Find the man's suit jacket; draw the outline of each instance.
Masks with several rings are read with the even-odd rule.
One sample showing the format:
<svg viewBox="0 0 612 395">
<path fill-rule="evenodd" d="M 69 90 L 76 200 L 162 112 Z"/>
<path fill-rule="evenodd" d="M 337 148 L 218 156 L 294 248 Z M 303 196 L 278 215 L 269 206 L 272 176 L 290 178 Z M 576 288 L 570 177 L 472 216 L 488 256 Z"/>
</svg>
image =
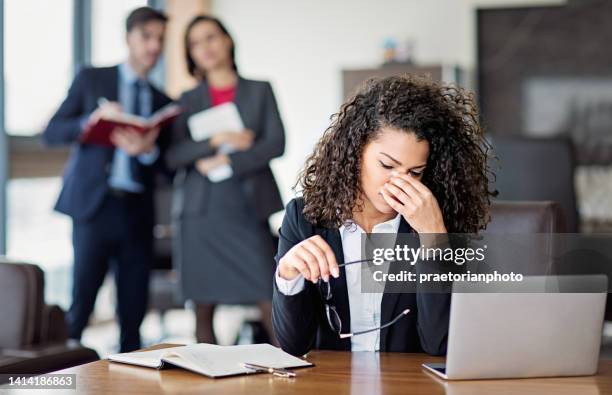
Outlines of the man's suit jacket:
<svg viewBox="0 0 612 395">
<path fill-rule="evenodd" d="M 284 130 L 271 85 L 267 82 L 250 80 L 239 77 L 234 100 L 245 127 L 255 132 L 255 141 L 250 149 L 229 154 L 234 177 L 239 179 L 246 196 L 258 219 L 265 221 L 273 213 L 283 209 L 282 200 L 275 180 L 269 165 L 270 160 L 283 154 L 285 146 L 285 137 Z M 208 140 L 197 142 L 190 137 L 187 121 L 190 116 L 211 107 L 208 84 L 204 81 L 193 89 L 184 93 L 179 101 L 185 112 L 175 121 L 172 136 L 173 140 L 166 154 L 167 165 L 172 169 L 179 169 L 175 181 L 176 191 L 174 212 L 178 215 L 200 215 L 205 213 L 208 208 L 207 198 L 211 183 L 195 169 L 193 164 L 197 159 L 214 155 L 215 151 L 209 144 Z"/>
<path fill-rule="evenodd" d="M 82 125 L 97 107 L 99 98 L 103 97 L 111 101 L 118 101 L 119 70 L 117 66 L 100 68 L 84 68 L 76 76 L 65 99 L 49 122 L 42 136 L 45 143 L 49 145 L 63 145 L 72 144 L 73 148 L 64 173 L 63 186 L 55 209 L 70 216 L 76 221 L 85 221 L 92 217 L 100 206 L 109 188 L 108 180 L 114 155 L 114 148 L 88 144 L 79 144 L 78 140 L 82 130 Z M 168 132 L 163 130 L 158 140 L 160 155 L 156 163 L 151 166 L 142 166 L 140 173 L 142 174 L 145 188 L 144 194 L 146 209 L 151 211 L 152 218 L 153 203 L 152 196 L 154 169 L 162 162 L 163 152 L 167 144 Z M 151 85 L 153 112 L 171 102 L 170 98 Z"/>
<path fill-rule="evenodd" d="M 391 326 L 381 330 L 380 339 L 380 351 L 403 352 L 426 352 L 433 355 L 442 355 L 446 353 L 450 306 L 450 293 L 394 293 L 384 292 L 381 304 L 381 325 L 389 322 L 405 309 L 410 309 L 409 313 Z M 284 350 L 294 355 L 303 355 L 312 349 L 351 350 L 351 338 L 340 339 L 337 333 L 333 332 L 328 323 L 322 298 L 316 284 L 305 280 L 305 288 L 297 294 L 289 296 L 280 292 L 274 280 L 272 319 L 276 336 Z M 292 199 L 287 206 L 283 223 L 280 231 L 281 235 L 278 252 L 275 258 L 277 263 L 294 245 L 314 235 L 320 235 L 331 247 L 339 264 L 344 262 L 342 242 L 339 230 L 315 226 L 308 222 L 302 213 L 304 205 L 303 198 Z M 335 306 L 342 322 L 342 333 L 350 332 L 350 315 L 348 294 L 344 267 L 340 267 L 340 275 L 337 279 L 330 276 L 330 283 Z M 413 230 L 402 217 L 398 233 L 409 233 Z"/>
</svg>

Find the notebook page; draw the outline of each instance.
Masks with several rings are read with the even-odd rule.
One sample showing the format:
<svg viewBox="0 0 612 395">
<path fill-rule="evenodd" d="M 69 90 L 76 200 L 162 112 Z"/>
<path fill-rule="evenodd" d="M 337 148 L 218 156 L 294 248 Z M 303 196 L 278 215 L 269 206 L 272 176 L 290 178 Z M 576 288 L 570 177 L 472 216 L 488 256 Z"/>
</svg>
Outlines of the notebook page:
<svg viewBox="0 0 612 395">
<path fill-rule="evenodd" d="M 223 132 L 240 132 L 244 129 L 244 125 L 237 108 L 235 104 L 230 102 L 213 107 L 190 116 L 188 120 L 189 131 L 193 140 L 197 142 L 209 138 L 218 133 Z"/>
<path fill-rule="evenodd" d="M 174 347 L 147 351 L 123 353 L 111 355 L 107 358 L 111 361 L 124 363 L 153 368 L 160 368 L 162 364 L 162 357 L 172 354 L 174 350 L 185 347 L 186 346 L 180 346 L 178 347 Z"/>
<path fill-rule="evenodd" d="M 197 344 L 184 347 L 179 350 L 175 350 L 174 354 L 181 358 L 182 362 L 174 359 L 168 359 L 168 362 L 173 363 L 176 361 L 179 366 L 213 377 L 217 377 L 252 372 L 250 369 L 244 368 L 242 364 L 245 362 L 278 368 L 284 368 L 308 366 L 313 364 L 290 355 L 278 348 L 268 344 L 263 344 L 228 346 L 219 346 L 207 344 Z"/>
</svg>

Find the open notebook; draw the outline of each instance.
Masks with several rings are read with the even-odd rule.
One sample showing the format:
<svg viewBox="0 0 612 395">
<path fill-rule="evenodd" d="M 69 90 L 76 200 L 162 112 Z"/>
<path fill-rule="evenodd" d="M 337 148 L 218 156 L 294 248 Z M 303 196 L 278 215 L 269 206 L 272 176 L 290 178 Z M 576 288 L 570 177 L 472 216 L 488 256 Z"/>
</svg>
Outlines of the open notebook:
<svg viewBox="0 0 612 395">
<path fill-rule="evenodd" d="M 168 125 L 178 117 L 184 110 L 176 104 L 170 103 L 157 111 L 148 118 L 126 113 L 116 112 L 111 112 L 102 116 L 97 122 L 87 125 L 80 138 L 82 143 L 89 144 L 94 144 L 106 146 L 113 146 L 110 137 L 115 128 L 122 127 L 128 127 L 142 134 L 147 133 L 154 128 L 159 127 L 163 128 Z"/>
<path fill-rule="evenodd" d="M 309 362 L 293 356 L 269 344 L 261 344 L 226 346 L 201 343 L 197 344 L 147 351 L 116 354 L 108 357 L 109 361 L 160 369 L 166 364 L 169 364 L 211 377 L 220 377 L 250 373 L 254 371 L 244 367 L 243 362 L 277 368 L 290 368 L 312 366 Z"/>
</svg>

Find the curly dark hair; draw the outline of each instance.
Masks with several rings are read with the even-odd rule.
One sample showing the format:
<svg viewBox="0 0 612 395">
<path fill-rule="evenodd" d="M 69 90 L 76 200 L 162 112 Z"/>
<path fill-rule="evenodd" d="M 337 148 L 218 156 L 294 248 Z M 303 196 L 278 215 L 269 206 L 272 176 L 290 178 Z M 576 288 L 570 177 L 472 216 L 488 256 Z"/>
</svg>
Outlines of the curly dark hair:
<svg viewBox="0 0 612 395">
<path fill-rule="evenodd" d="M 300 186 L 305 204 L 303 213 L 308 221 L 318 226 L 338 227 L 353 217 L 353 210 L 363 210 L 362 192 L 360 181 L 361 161 L 364 147 L 378 135 L 384 126 L 415 134 L 418 140 L 427 140 L 430 149 L 427 165 L 422 181 L 433 193 L 441 209 L 445 225 L 449 232 L 460 233 L 475 233 L 485 228 L 489 220 L 490 197 L 495 196 L 497 192 L 489 190 L 489 180 L 494 176 L 487 163 L 492 151 L 490 144 L 485 140 L 473 94 L 459 87 L 434 82 L 426 77 L 406 75 L 369 80 L 349 99 L 342 105 L 340 111 L 331 117 L 331 124 L 307 159 L 295 187 Z"/>
</svg>

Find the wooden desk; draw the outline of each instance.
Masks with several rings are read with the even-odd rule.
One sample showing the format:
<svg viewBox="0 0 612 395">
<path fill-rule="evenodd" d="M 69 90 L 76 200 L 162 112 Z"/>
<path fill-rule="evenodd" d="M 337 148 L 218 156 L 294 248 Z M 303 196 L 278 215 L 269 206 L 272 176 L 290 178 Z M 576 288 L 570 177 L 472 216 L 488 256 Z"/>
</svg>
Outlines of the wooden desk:
<svg viewBox="0 0 612 395">
<path fill-rule="evenodd" d="M 312 351 L 307 357 L 316 367 L 296 369 L 298 376 L 292 379 L 282 378 L 266 374 L 258 374 L 217 379 L 212 379 L 179 369 L 156 370 L 114 363 L 103 360 L 60 371 L 54 373 L 76 373 L 78 394 L 145 394 L 172 393 L 197 394 L 306 394 L 310 395 L 341 394 L 361 395 L 388 394 L 428 394 L 465 395 L 494 394 L 578 394 L 582 395 L 599 394 L 612 394 L 612 361 L 601 361 L 598 376 L 584 377 L 444 382 L 425 372 L 420 365 L 424 362 L 444 361 L 442 358 L 418 354 L 318 351 Z M 161 348 L 173 346 L 168 344 L 162 344 L 151 348 Z"/>
</svg>

